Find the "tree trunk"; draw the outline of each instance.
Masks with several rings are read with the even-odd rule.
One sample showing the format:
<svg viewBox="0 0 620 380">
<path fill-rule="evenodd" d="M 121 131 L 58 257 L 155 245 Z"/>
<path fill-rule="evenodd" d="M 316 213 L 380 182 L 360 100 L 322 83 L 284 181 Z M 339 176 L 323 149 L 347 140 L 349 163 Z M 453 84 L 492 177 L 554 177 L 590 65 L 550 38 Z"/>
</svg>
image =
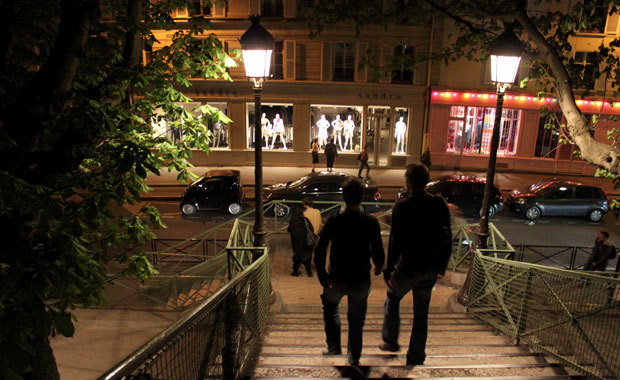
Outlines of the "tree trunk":
<svg viewBox="0 0 620 380">
<path fill-rule="evenodd" d="M 40 339 L 34 342 L 36 356 L 32 362 L 33 370 L 30 374 L 25 376 L 25 380 L 39 380 L 43 379 L 48 380 L 60 380 L 60 376 L 58 370 L 56 362 L 48 337 L 43 338 L 45 339 Z"/>
</svg>

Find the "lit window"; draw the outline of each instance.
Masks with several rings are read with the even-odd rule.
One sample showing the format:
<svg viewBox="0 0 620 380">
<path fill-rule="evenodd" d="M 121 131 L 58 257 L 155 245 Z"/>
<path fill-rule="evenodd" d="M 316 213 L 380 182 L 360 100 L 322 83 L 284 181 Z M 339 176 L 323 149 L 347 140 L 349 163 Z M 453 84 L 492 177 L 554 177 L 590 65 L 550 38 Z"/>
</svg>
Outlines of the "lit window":
<svg viewBox="0 0 620 380">
<path fill-rule="evenodd" d="M 190 6 L 188 9 L 189 14 L 191 17 L 198 16 L 211 16 L 212 8 L 212 0 L 194 0 L 190 2 Z"/>
<path fill-rule="evenodd" d="M 404 45 L 397 45 L 394 50 L 394 60 L 395 68 L 392 72 L 392 83 L 399 84 L 413 84 L 413 72 L 412 68 L 414 55 L 414 50 L 412 46 Z"/>
<path fill-rule="evenodd" d="M 345 42 L 335 42 L 334 61 L 334 70 L 333 81 L 353 81 L 355 70 L 354 63 L 355 51 L 353 43 Z"/>
</svg>

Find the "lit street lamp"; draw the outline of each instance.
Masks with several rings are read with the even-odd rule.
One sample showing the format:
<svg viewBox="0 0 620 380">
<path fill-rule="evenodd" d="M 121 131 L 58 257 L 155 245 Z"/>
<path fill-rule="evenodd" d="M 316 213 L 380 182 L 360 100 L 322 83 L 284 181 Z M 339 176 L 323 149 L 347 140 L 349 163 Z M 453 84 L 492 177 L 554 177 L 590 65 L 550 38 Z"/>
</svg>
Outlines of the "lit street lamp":
<svg viewBox="0 0 620 380">
<path fill-rule="evenodd" d="M 246 75 L 253 84 L 255 103 L 255 109 L 254 116 L 255 122 L 254 129 L 255 169 L 255 209 L 254 242 L 254 247 L 260 247 L 265 245 L 264 215 L 263 204 L 263 184 L 262 161 L 262 140 L 260 123 L 261 107 L 261 93 L 264 82 L 269 75 L 270 71 L 271 58 L 274 44 L 273 36 L 264 28 L 260 24 L 260 16 L 249 16 L 252 24 L 242 36 L 240 40 Z"/>
<path fill-rule="evenodd" d="M 491 58 L 491 72 L 492 80 L 496 85 L 497 102 L 495 112 L 495 116 L 490 148 L 485 187 L 480 219 L 475 233 L 476 239 L 471 253 L 473 259 L 473 249 L 486 248 L 489 235 L 488 218 L 490 206 L 490 201 L 493 187 L 498 147 L 499 146 L 500 128 L 505 90 L 513 84 L 517 74 L 523 50 L 523 45 L 511 28 L 508 28 L 490 44 L 489 50 Z M 473 264 L 472 260 L 465 282 L 458 296 L 459 302 L 465 306 L 468 301 L 468 290 Z"/>
</svg>

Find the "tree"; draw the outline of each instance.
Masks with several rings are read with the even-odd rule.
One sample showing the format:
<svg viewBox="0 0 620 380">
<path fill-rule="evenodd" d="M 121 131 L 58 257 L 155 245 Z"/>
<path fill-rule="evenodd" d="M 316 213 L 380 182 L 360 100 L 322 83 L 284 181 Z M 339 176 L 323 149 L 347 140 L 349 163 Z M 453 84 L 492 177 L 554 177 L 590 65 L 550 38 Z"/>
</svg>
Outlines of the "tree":
<svg viewBox="0 0 620 380">
<path fill-rule="evenodd" d="M 148 173 L 159 174 L 162 169 L 175 169 L 183 182 L 192 176 L 189 160 L 192 149 L 208 151 L 210 134 L 205 120 L 230 122 L 222 113 L 208 106 L 191 111 L 178 104 L 190 100 L 178 90 L 190 85 L 190 78 L 230 79 L 227 69 L 236 63 L 216 37 L 205 33 L 211 23 L 200 17 L 190 18 L 185 29 L 175 31 L 171 45 L 152 52 L 152 59 L 143 64 L 142 53 L 156 42 L 151 30 L 176 28 L 170 11 L 186 8 L 190 2 L 178 0 L 150 2 L 146 0 L 52 0 L 43 2 L 31 0 L 6 0 L 0 6 L 0 202 L 0 234 L 3 246 L 0 263 L 0 377 L 7 379 L 59 379 L 48 337 L 57 334 L 72 336 L 74 329 L 72 311 L 76 306 L 90 306 L 104 303 L 105 263 L 112 259 L 126 263 L 126 273 L 145 279 L 155 271 L 143 253 L 108 257 L 101 246 L 137 245 L 153 237 L 155 229 L 164 226 L 155 207 L 144 207 L 137 216 L 115 216 L 110 209 L 112 205 L 134 204 L 140 200 L 140 193 L 150 190 L 145 181 Z M 182 129 L 183 141 L 173 141 L 164 133 L 155 135 L 154 124 L 166 119 L 168 127 Z M 194 116 L 202 111 L 203 119 Z"/>
<path fill-rule="evenodd" d="M 382 71 L 389 74 L 392 67 L 398 67 L 406 63 L 412 66 L 418 59 L 440 59 L 449 63 L 461 58 L 483 61 L 488 57 L 488 43 L 504 30 L 504 23 L 513 24 L 516 32 L 526 48 L 526 58 L 529 68 L 529 81 L 540 90 L 539 95 L 555 93 L 566 121 L 566 125 L 557 125 L 569 140 L 578 146 L 580 157 L 600 168 L 599 174 L 615 177 L 620 173 L 620 151 L 608 142 L 597 141 L 592 134 L 596 122 L 588 121 L 576 104 L 574 89 L 585 89 L 585 94 L 592 90 L 597 79 L 604 77 L 612 82 L 610 93 L 604 95 L 617 96 L 620 83 L 620 58 L 617 50 L 620 46 L 620 37 L 599 45 L 591 70 L 586 70 L 574 60 L 571 38 L 581 32 L 595 30 L 605 26 L 606 16 L 618 13 L 618 1 L 602 0 L 565 3 L 553 0 L 522 1 L 492 0 L 394 0 L 390 1 L 372 0 L 359 1 L 353 0 L 301 0 L 299 15 L 305 17 L 314 34 L 320 34 L 328 26 L 347 20 L 355 24 L 356 34 L 369 27 L 396 27 L 400 25 L 428 26 L 432 24 L 431 17 L 441 21 L 448 20 L 456 25 L 455 34 L 450 36 L 451 44 L 432 56 L 409 58 L 405 56 L 396 56 Z M 364 62 L 370 63 L 380 61 L 370 56 Z"/>
</svg>

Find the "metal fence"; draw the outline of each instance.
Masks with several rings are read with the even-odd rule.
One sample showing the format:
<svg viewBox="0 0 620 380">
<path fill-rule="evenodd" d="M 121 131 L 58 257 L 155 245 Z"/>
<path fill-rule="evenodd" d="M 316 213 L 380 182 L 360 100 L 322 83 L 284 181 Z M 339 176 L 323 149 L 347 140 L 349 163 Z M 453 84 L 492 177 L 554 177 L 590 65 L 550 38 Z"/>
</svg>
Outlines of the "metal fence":
<svg viewBox="0 0 620 380">
<path fill-rule="evenodd" d="M 239 379 L 248 376 L 259 354 L 260 340 L 269 316 L 270 277 L 269 260 L 266 248 L 255 248 L 247 245 L 253 237 L 248 226 L 236 220 L 225 254 L 221 256 L 226 263 L 225 268 L 224 284 L 207 299 L 201 303 L 193 310 L 100 377 L 99 380 L 194 379 L 214 378 Z M 203 265 L 211 265 L 214 260 L 210 260 Z"/>
<path fill-rule="evenodd" d="M 519 342 L 528 344 L 538 351 L 555 358 L 565 365 L 591 378 L 604 379 L 620 379 L 620 281 L 610 274 L 566 270 L 490 257 L 487 253 L 475 251 L 470 287 L 468 311 L 479 319 Z M 501 250 L 492 256 L 501 256 L 505 252 Z"/>
</svg>

